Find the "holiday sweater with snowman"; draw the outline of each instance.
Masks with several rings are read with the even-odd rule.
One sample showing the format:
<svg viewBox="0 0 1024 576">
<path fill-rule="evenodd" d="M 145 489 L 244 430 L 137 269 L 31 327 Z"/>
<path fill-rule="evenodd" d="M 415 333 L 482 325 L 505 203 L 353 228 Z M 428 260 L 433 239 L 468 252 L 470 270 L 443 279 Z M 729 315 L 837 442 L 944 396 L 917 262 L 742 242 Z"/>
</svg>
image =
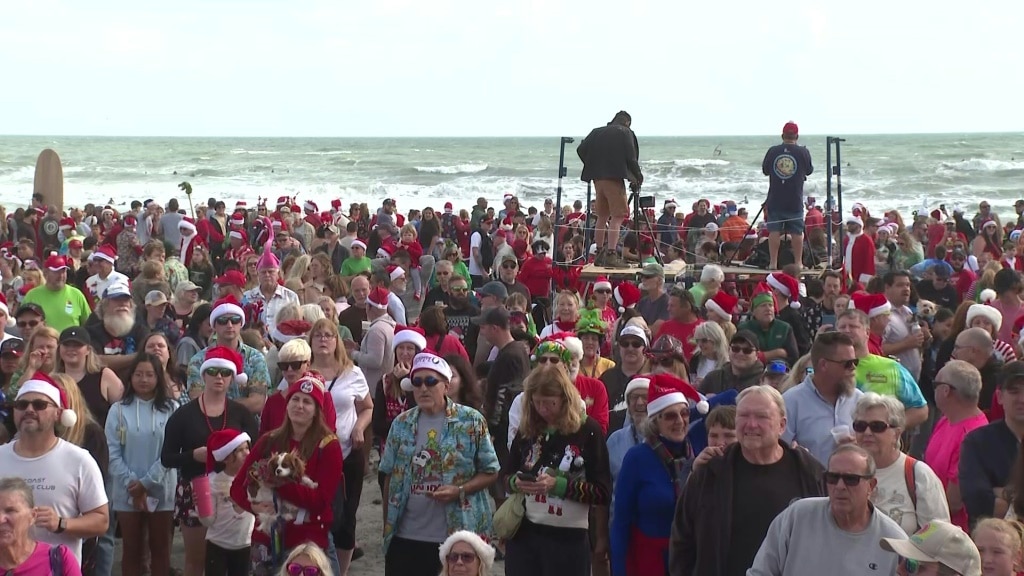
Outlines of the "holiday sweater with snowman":
<svg viewBox="0 0 1024 576">
<path fill-rule="evenodd" d="M 509 492 L 518 492 L 516 472 L 540 475 L 543 471 L 556 478 L 555 486 L 548 495 L 525 495 L 525 519 L 532 523 L 555 527 L 589 529 L 589 510 L 591 506 L 606 506 L 610 504 L 612 484 L 607 447 L 601 427 L 593 418 L 585 417 L 579 431 L 565 435 L 552 428 L 537 438 L 527 438 L 518 433 L 514 439 L 503 470 Z"/>
</svg>

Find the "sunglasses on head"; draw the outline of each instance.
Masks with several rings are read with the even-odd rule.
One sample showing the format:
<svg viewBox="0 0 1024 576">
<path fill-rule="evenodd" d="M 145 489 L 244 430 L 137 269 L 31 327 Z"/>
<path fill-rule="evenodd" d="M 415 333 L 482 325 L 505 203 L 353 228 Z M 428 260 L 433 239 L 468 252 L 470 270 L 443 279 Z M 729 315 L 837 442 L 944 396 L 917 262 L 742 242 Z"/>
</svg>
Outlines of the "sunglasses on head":
<svg viewBox="0 0 1024 576">
<path fill-rule="evenodd" d="M 301 369 L 303 365 L 308 362 L 304 360 L 299 361 L 279 362 L 278 361 L 277 365 L 280 371 L 284 372 L 290 370 L 297 370 Z"/>
<path fill-rule="evenodd" d="M 319 567 L 315 566 L 304 566 L 295 562 L 287 564 L 286 568 L 287 572 L 290 576 L 321 576 L 323 573 Z"/>
<path fill-rule="evenodd" d="M 216 326 L 225 326 L 230 323 L 230 324 L 239 325 L 242 323 L 242 317 L 238 315 L 225 315 L 217 318 L 215 322 Z"/>
<path fill-rule="evenodd" d="M 204 372 L 204 374 L 210 376 L 215 377 L 217 376 L 226 378 L 230 378 L 234 377 L 234 372 L 231 368 L 212 367 L 208 367 Z"/>
<path fill-rule="evenodd" d="M 430 388 L 437 386 L 440 382 L 440 380 L 436 378 L 431 376 L 425 377 L 419 377 L 411 379 L 411 383 L 415 388 L 419 388 L 425 385 Z"/>
<path fill-rule="evenodd" d="M 870 429 L 872 433 L 879 434 L 884 432 L 891 427 L 889 423 L 882 421 L 871 421 L 857 420 L 852 423 L 852 427 L 855 432 L 862 433 L 869 429 Z"/>
<path fill-rule="evenodd" d="M 747 355 L 752 354 L 757 350 L 754 348 L 749 346 L 731 345 L 730 348 L 731 352 L 738 354 L 743 354 Z"/>
<path fill-rule="evenodd" d="M 859 485 L 862 480 L 871 478 L 873 476 L 854 474 L 849 474 L 833 472 L 825 472 L 823 475 L 825 482 L 830 485 L 834 485 L 838 484 L 840 480 L 848 487 L 853 487 Z"/>
<path fill-rule="evenodd" d="M 461 552 L 463 553 L 452 552 L 447 555 L 446 559 L 448 563 L 453 564 L 460 562 L 464 564 L 469 564 L 477 559 L 477 554 L 470 552 Z"/>
<path fill-rule="evenodd" d="M 49 406 L 56 406 L 52 402 L 42 399 L 37 399 L 33 400 L 18 400 L 13 403 L 14 409 L 21 411 L 25 411 L 31 406 L 34 411 L 39 412 L 46 410 Z"/>
</svg>

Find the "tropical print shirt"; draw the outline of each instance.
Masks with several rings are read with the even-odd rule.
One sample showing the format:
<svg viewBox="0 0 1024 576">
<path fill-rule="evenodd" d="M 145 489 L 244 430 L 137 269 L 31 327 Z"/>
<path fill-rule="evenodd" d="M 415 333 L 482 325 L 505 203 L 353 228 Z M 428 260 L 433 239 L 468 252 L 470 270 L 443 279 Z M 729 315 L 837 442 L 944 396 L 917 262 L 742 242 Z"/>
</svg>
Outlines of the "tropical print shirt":
<svg viewBox="0 0 1024 576">
<path fill-rule="evenodd" d="M 234 400 L 248 397 L 253 394 L 267 395 L 269 386 L 270 378 L 265 356 L 258 350 L 240 342 L 238 350 L 243 360 L 243 371 L 247 376 L 247 382 L 241 386 L 235 381 L 230 382 L 227 392 L 227 398 Z M 194 389 L 201 392 L 205 386 L 200 370 L 205 358 L 206 348 L 196 353 L 189 362 L 187 369 L 187 390 L 191 393 Z M 216 346 L 215 339 L 211 339 L 210 346 Z"/>
</svg>

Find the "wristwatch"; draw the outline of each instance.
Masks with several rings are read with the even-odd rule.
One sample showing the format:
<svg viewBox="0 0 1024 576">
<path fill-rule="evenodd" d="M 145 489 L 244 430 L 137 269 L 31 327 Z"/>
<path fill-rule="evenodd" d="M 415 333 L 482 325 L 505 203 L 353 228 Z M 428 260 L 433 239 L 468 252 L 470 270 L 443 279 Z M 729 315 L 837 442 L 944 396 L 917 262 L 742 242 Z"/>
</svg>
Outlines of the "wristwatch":
<svg viewBox="0 0 1024 576">
<path fill-rule="evenodd" d="M 56 530 L 53 532 L 56 534 L 60 534 L 65 532 L 67 528 L 66 518 L 60 517 L 58 521 L 58 525 Z"/>
</svg>

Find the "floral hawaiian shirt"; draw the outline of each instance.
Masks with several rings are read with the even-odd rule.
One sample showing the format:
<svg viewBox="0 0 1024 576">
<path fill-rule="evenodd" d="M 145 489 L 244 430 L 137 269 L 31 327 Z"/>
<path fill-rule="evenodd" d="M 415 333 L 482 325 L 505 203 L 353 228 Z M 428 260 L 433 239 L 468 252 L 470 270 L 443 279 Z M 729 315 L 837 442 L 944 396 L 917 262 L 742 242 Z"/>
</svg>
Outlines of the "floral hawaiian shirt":
<svg viewBox="0 0 1024 576">
<path fill-rule="evenodd" d="M 258 350 L 239 342 L 239 351 L 243 360 L 243 371 L 247 376 L 247 382 L 242 386 L 233 380 L 227 389 L 227 398 L 235 400 L 255 394 L 267 395 L 269 386 L 270 378 L 265 356 Z M 196 353 L 189 362 L 187 369 L 187 388 L 190 393 L 195 390 L 202 391 L 205 386 L 200 370 L 205 358 L 206 348 Z M 211 340 L 210 346 L 216 346 L 215 342 Z"/>
<path fill-rule="evenodd" d="M 479 473 L 498 473 L 500 466 L 484 418 L 479 412 L 448 400 L 446 410 L 446 429 L 438 440 L 438 452 L 442 461 L 442 484 L 461 486 Z M 396 531 L 411 492 L 413 461 L 416 456 L 417 430 L 420 410 L 417 406 L 399 415 L 392 424 L 378 470 L 390 477 L 383 547 L 385 553 Z M 445 505 L 448 535 L 460 530 L 468 530 L 486 537 L 491 534 L 493 511 L 486 489 L 472 494 L 466 494 L 466 498 Z"/>
</svg>

